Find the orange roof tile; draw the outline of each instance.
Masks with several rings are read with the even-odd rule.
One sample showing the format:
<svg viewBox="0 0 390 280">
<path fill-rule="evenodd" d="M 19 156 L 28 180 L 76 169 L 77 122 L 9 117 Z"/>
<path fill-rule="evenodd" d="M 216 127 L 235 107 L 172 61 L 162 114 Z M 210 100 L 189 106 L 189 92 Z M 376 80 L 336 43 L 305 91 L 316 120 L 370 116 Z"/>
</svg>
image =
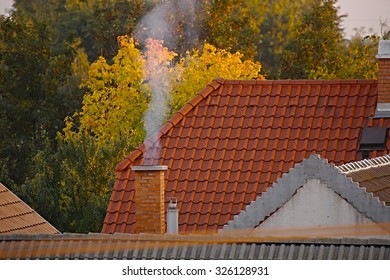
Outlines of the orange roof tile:
<svg viewBox="0 0 390 280">
<path fill-rule="evenodd" d="M 59 234 L 60 232 L 44 219 L 36 212 L 26 204 L 18 197 L 2 184 L 0 182 L 0 234 Z"/>
<path fill-rule="evenodd" d="M 377 80 L 289 81 L 239 81 L 216 79 L 187 104 L 152 137 L 122 161 L 117 167 L 117 177 L 108 208 L 102 231 L 106 233 L 123 232 L 133 233 L 134 224 L 134 173 L 129 169 L 133 165 L 141 165 L 145 163 L 144 152 L 153 148 L 155 141 L 160 140 L 161 154 L 155 155 L 154 164 L 169 166 L 165 175 L 166 181 L 166 199 L 173 197 L 178 198 L 179 218 L 179 231 L 184 232 L 196 230 L 215 230 L 224 226 L 227 222 L 293 166 L 315 153 L 337 165 L 361 159 L 361 154 L 358 150 L 362 128 L 372 126 L 390 127 L 390 119 L 373 118 L 377 99 Z M 389 150 L 371 152 L 370 156 L 375 157 L 387 154 Z M 390 139 L 386 146 L 390 147 Z"/>
</svg>

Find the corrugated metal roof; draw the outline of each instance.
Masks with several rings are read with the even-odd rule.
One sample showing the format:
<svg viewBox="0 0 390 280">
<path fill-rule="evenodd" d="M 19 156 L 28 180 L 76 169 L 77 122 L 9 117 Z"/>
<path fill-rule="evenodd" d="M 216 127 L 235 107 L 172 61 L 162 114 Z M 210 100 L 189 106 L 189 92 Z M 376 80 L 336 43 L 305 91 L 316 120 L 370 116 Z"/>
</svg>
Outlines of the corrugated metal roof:
<svg viewBox="0 0 390 280">
<path fill-rule="evenodd" d="M 275 238 L 255 238 L 216 236 L 205 236 L 138 235 L 114 234 L 115 235 L 92 234 L 83 235 L 77 234 L 65 234 L 63 235 L 38 235 L 34 236 L 12 235 L 0 237 L 0 259 L 144 259 L 148 260 L 155 259 L 184 259 L 202 259 L 211 260 L 215 259 L 274 260 L 310 260 L 314 259 L 323 260 L 390 260 L 390 239 L 368 238 L 370 239 L 341 238 L 337 239 L 327 238 L 300 240 L 279 240 Z"/>
</svg>

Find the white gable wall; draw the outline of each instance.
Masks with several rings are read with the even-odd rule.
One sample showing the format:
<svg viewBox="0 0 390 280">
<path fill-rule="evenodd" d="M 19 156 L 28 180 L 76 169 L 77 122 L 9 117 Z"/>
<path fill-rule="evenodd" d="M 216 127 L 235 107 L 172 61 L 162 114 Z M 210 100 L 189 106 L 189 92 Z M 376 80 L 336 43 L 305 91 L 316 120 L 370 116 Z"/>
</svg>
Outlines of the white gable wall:
<svg viewBox="0 0 390 280">
<path fill-rule="evenodd" d="M 348 235 L 364 236 L 377 235 L 376 231 L 381 229 L 372 221 L 356 210 L 353 206 L 324 184 L 317 179 L 309 179 L 302 187 L 298 189 L 296 194 L 274 213 L 261 224 L 257 229 L 287 229 L 276 233 L 300 235 L 334 235 L 338 237 L 348 233 Z M 271 234 L 275 235 L 275 231 Z"/>
</svg>

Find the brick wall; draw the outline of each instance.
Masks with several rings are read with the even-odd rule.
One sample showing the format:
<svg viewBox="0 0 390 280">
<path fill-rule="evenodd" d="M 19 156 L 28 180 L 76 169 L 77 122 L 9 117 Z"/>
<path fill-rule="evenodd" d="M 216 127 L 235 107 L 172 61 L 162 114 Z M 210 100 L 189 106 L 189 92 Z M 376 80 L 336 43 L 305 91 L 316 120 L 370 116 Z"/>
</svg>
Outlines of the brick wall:
<svg viewBox="0 0 390 280">
<path fill-rule="evenodd" d="M 378 76 L 378 102 L 381 103 L 390 103 L 390 59 L 386 58 L 382 58 L 378 60 L 379 71 Z"/>
<path fill-rule="evenodd" d="M 390 107 L 388 106 L 390 103 L 390 40 L 380 40 L 378 47 L 378 53 L 376 57 L 378 58 L 378 66 L 379 70 L 378 75 L 378 110 L 390 111 Z"/>
<path fill-rule="evenodd" d="M 134 166 L 132 168 L 135 173 L 135 202 L 136 206 L 135 223 L 135 233 L 148 233 L 161 234 L 165 233 L 165 208 L 164 204 L 165 198 L 165 181 L 164 174 L 167 167 L 165 166 Z"/>
</svg>

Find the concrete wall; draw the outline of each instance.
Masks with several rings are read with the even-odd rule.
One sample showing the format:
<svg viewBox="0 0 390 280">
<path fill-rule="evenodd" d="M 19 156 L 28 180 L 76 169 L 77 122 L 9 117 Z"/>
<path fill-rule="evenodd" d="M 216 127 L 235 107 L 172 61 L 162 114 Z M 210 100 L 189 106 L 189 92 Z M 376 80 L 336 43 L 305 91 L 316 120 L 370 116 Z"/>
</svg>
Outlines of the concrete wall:
<svg viewBox="0 0 390 280">
<path fill-rule="evenodd" d="M 317 236 L 322 235 L 331 235 L 337 237 L 354 235 L 357 236 L 378 236 L 377 232 L 381 230 L 375 223 L 360 213 L 350 204 L 331 189 L 317 179 L 309 179 L 302 187 L 298 189 L 296 194 L 280 208 L 263 222 L 257 229 L 279 229 L 275 232 L 267 232 L 273 235 L 313 235 Z"/>
</svg>

